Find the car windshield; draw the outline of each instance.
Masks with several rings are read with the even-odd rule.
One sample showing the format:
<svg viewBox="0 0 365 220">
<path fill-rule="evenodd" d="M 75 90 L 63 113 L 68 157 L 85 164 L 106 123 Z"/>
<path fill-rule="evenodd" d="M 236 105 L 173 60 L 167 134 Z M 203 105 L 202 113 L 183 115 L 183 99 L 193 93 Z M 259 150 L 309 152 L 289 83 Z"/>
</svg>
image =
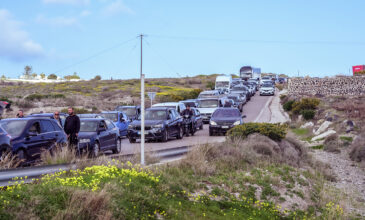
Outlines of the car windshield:
<svg viewBox="0 0 365 220">
<path fill-rule="evenodd" d="M 201 100 L 199 104 L 199 107 L 202 108 L 214 108 L 218 107 L 218 100 Z"/>
<path fill-rule="evenodd" d="M 232 90 L 235 91 L 245 91 L 248 89 L 246 87 L 242 86 L 236 86 L 238 87 L 233 87 Z"/>
<path fill-rule="evenodd" d="M 273 87 L 272 84 L 264 84 L 263 83 L 262 88 L 272 88 Z"/>
<path fill-rule="evenodd" d="M 213 113 L 212 117 L 224 118 L 229 117 L 240 117 L 240 112 L 236 109 L 220 109 L 222 110 L 218 110 Z"/>
<path fill-rule="evenodd" d="M 3 129 L 9 134 L 14 137 L 20 136 L 20 135 L 23 131 L 24 130 L 27 123 L 27 121 L 25 120 L 15 120 L 13 121 L 0 121 L 0 124 Z"/>
<path fill-rule="evenodd" d="M 167 119 L 167 115 L 165 110 L 147 110 L 145 113 L 145 120 L 165 120 Z M 141 119 L 140 117 L 139 119 Z"/>
<path fill-rule="evenodd" d="M 97 129 L 98 121 L 81 121 L 80 124 L 80 132 L 95 132 Z"/>
<path fill-rule="evenodd" d="M 128 117 L 135 116 L 136 114 L 136 109 L 134 108 L 118 108 L 118 111 L 121 111 L 125 113 Z"/>
<path fill-rule="evenodd" d="M 215 96 L 217 94 L 211 93 L 202 93 L 204 94 L 200 94 L 199 97 L 202 98 Z"/>
<path fill-rule="evenodd" d="M 118 113 L 101 113 L 100 115 L 105 118 L 108 119 L 109 119 L 114 122 L 117 122 L 118 120 Z"/>
<path fill-rule="evenodd" d="M 228 88 L 229 86 L 229 82 L 225 81 L 219 81 L 217 82 L 216 83 L 216 88 Z"/>
</svg>

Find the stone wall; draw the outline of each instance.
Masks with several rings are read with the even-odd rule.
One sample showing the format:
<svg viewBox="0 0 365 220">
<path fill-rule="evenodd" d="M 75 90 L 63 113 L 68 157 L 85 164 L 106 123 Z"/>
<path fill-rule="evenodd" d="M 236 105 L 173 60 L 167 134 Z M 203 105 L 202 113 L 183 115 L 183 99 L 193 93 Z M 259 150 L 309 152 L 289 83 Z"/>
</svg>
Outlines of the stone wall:
<svg viewBox="0 0 365 220">
<path fill-rule="evenodd" d="M 288 84 L 288 91 L 290 95 L 307 95 L 314 96 L 312 95 L 335 96 L 356 96 L 365 95 L 365 77 L 361 76 L 352 77 L 341 77 L 319 78 L 290 78 Z"/>
</svg>

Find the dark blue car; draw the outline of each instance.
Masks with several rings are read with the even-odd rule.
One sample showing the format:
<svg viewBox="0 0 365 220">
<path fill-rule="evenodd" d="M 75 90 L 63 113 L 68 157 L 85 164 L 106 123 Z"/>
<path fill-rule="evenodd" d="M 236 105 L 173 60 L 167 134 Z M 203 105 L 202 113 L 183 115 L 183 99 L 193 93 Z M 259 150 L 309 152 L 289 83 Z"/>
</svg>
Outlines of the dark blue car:
<svg viewBox="0 0 365 220">
<path fill-rule="evenodd" d="M 9 134 L 7 134 L 7 132 L 5 130 L 0 127 L 0 157 L 2 157 L 2 155 L 6 152 L 11 151 L 11 140 L 10 142 L 11 138 Z"/>
<path fill-rule="evenodd" d="M 118 127 L 120 134 L 121 137 L 126 137 L 127 135 L 128 127 L 130 122 L 127 115 L 123 112 L 117 111 L 104 111 L 99 115 L 101 116 L 112 121 Z"/>
<path fill-rule="evenodd" d="M 115 111 L 119 111 L 123 112 L 127 115 L 131 122 L 132 121 L 137 120 L 139 117 L 141 113 L 141 107 L 139 106 L 117 106 L 115 110 Z"/>
<path fill-rule="evenodd" d="M 67 138 L 62 128 L 54 119 L 42 118 L 21 118 L 17 119 L 5 119 L 0 121 L 0 125 L 10 136 L 11 145 L 11 149 L 12 153 L 17 155 L 19 159 L 29 162 L 39 158 L 40 154 L 43 150 L 50 150 L 58 144 L 62 145 L 67 143 Z"/>
<path fill-rule="evenodd" d="M 121 140 L 119 134 L 119 129 L 115 126 L 113 122 L 107 119 L 101 118 L 80 118 L 80 131 L 78 135 L 78 148 L 79 152 L 89 152 L 90 156 L 97 157 L 100 153 L 102 151 L 112 150 L 114 154 L 115 153 L 121 153 Z"/>
<path fill-rule="evenodd" d="M 54 119 L 54 114 L 52 113 L 33 113 L 25 117 L 31 117 L 35 118 L 33 117 L 42 118 L 47 118 Z M 62 127 L 63 127 L 67 116 L 69 115 L 65 113 L 60 113 L 60 120 L 61 118 Z"/>
</svg>

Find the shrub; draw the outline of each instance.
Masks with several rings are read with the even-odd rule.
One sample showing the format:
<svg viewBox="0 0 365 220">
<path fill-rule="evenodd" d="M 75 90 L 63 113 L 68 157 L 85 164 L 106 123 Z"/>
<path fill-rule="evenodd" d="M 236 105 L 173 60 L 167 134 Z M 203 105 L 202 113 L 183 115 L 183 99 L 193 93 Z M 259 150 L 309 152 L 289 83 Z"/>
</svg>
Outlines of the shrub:
<svg viewBox="0 0 365 220">
<path fill-rule="evenodd" d="M 44 99 L 48 98 L 52 98 L 56 99 L 57 98 L 65 98 L 65 95 L 60 93 L 50 94 L 44 94 L 46 95 L 36 93 L 34 94 L 29 95 L 24 99 L 31 101 Z"/>
<path fill-rule="evenodd" d="M 4 96 L 0 96 L 0 101 L 4 101 L 9 103 L 13 103 L 13 101 L 8 98 Z"/>
<path fill-rule="evenodd" d="M 74 109 L 74 113 L 77 114 L 85 114 L 92 113 L 88 110 L 83 108 L 72 108 Z M 60 111 L 63 113 L 68 113 L 68 108 L 65 108 Z"/>
<path fill-rule="evenodd" d="M 240 125 L 235 127 L 231 129 L 227 132 L 227 136 L 231 137 L 232 139 L 237 138 L 245 138 L 249 135 L 253 133 L 259 133 L 268 137 L 272 139 L 272 140 L 279 141 L 284 138 L 285 138 L 287 131 L 287 125 L 283 124 L 283 125 L 279 124 L 263 123 L 248 123 L 246 124 Z"/>
<path fill-rule="evenodd" d="M 324 145 L 323 150 L 329 152 L 336 153 L 340 153 L 341 151 L 341 142 L 340 144 L 338 136 L 337 134 L 333 134 L 333 135 L 328 136 L 325 140 L 323 144 Z"/>
<path fill-rule="evenodd" d="M 349 155 L 352 160 L 358 162 L 365 161 L 365 133 L 363 133 L 361 134 L 355 138 L 351 146 L 351 150 Z"/>
<path fill-rule="evenodd" d="M 290 100 L 286 102 L 285 102 L 283 106 L 283 109 L 286 111 L 291 111 L 294 103 L 296 102 L 294 100 Z"/>
<path fill-rule="evenodd" d="M 282 100 L 288 97 L 287 96 L 287 95 L 282 94 L 281 96 L 280 94 L 280 100 Z"/>
<path fill-rule="evenodd" d="M 315 112 L 314 110 L 305 110 L 307 109 L 303 110 L 302 109 L 301 114 L 305 120 L 310 120 L 314 118 Z"/>
<path fill-rule="evenodd" d="M 317 109 L 318 106 L 320 102 L 319 99 L 313 98 L 304 98 L 299 101 L 292 104 L 292 111 L 294 114 L 298 114 L 301 113 L 302 110 L 313 110 Z"/>
<path fill-rule="evenodd" d="M 206 88 L 211 89 L 213 89 L 211 90 L 215 89 L 215 83 L 211 81 L 209 81 L 208 83 L 207 81 Z"/>
</svg>

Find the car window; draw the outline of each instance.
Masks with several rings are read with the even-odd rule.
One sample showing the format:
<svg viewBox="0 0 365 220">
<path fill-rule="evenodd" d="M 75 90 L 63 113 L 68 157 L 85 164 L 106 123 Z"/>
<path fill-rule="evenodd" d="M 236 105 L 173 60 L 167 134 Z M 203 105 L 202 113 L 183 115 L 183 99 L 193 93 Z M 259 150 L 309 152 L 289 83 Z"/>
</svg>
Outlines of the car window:
<svg viewBox="0 0 365 220">
<path fill-rule="evenodd" d="M 200 116 L 200 111 L 197 109 L 195 109 L 197 117 L 198 116 Z"/>
<path fill-rule="evenodd" d="M 106 124 L 108 128 L 108 129 L 112 129 L 116 126 L 109 120 L 105 120 Z"/>
<path fill-rule="evenodd" d="M 41 132 L 40 126 L 39 122 L 36 122 L 32 124 L 28 131 L 34 133 L 40 134 Z"/>
<path fill-rule="evenodd" d="M 107 127 L 104 121 L 101 121 L 99 125 L 99 128 L 103 128 L 107 129 Z"/>
<path fill-rule="evenodd" d="M 169 113 L 170 119 L 174 119 L 175 118 L 173 113 L 172 112 L 174 111 L 169 110 Z"/>
<path fill-rule="evenodd" d="M 51 132 L 56 130 L 55 129 L 51 122 L 47 120 L 41 120 L 41 126 L 42 124 L 41 133 Z"/>
<path fill-rule="evenodd" d="M 20 135 L 24 130 L 26 126 L 27 122 L 26 120 L 18 120 L 10 121 L 2 120 L 1 119 L 0 124 L 4 130 L 12 136 L 16 137 Z"/>
</svg>

